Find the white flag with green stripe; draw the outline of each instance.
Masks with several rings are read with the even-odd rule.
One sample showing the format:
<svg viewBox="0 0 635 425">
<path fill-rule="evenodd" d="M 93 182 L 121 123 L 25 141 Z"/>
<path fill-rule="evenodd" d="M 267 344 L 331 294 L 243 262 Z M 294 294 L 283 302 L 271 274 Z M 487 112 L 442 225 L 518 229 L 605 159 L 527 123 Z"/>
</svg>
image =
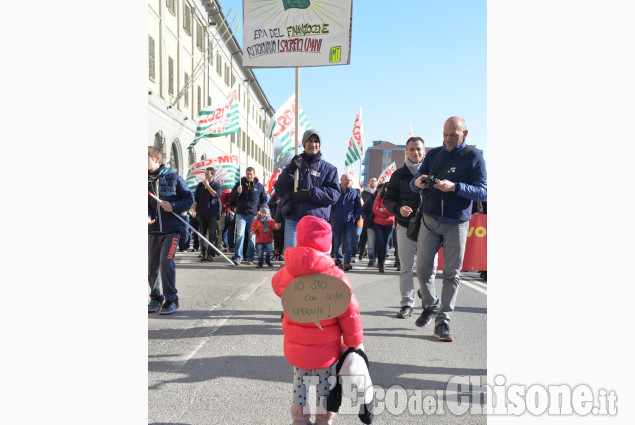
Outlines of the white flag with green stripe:
<svg viewBox="0 0 635 425">
<path fill-rule="evenodd" d="M 345 160 L 345 166 L 347 166 L 362 158 L 363 154 L 363 130 L 362 107 L 360 106 L 359 112 L 355 120 L 351 139 L 350 137 L 349 142 Z"/>
<path fill-rule="evenodd" d="M 206 107 L 199 112 L 199 119 L 194 140 L 188 147 L 189 150 L 194 147 L 200 139 L 224 136 L 229 134 L 236 133 L 240 130 L 239 123 L 239 111 L 238 88 L 237 83 L 231 89 L 229 97 L 220 105 Z"/>
<path fill-rule="evenodd" d="M 197 186 L 204 178 L 206 168 L 211 167 L 215 169 L 214 181 L 218 181 L 221 185 L 223 189 L 232 189 L 240 177 L 239 172 L 238 155 L 224 155 L 198 162 L 189 167 L 186 182 L 191 191 L 195 192 Z"/>
<path fill-rule="evenodd" d="M 295 94 L 292 94 L 286 102 L 276 112 L 266 128 L 265 134 L 269 137 L 273 137 L 278 139 L 282 146 L 282 152 L 276 157 L 275 161 L 277 161 L 286 153 L 295 149 L 294 145 L 295 131 Z M 310 126 L 306 115 L 303 111 L 301 105 L 299 105 L 298 112 L 298 117 L 299 123 L 298 144 L 301 145 L 301 138 L 303 134 Z"/>
</svg>

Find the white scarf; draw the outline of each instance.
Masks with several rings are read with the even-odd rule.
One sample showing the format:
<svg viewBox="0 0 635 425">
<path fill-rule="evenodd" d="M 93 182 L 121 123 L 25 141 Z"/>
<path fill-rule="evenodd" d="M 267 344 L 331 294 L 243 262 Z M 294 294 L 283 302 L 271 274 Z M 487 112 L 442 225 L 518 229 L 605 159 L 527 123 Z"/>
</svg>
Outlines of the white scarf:
<svg viewBox="0 0 635 425">
<path fill-rule="evenodd" d="M 405 164 L 411 172 L 413 175 L 417 172 L 421 165 L 421 163 L 416 164 L 412 163 L 406 156 L 405 160 Z"/>
</svg>

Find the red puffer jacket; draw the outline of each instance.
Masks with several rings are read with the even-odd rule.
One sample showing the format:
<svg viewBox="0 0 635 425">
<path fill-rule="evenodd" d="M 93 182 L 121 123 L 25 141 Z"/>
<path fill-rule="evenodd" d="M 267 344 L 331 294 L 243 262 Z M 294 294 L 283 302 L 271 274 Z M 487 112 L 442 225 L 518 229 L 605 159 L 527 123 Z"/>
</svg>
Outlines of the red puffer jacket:
<svg viewBox="0 0 635 425">
<path fill-rule="evenodd" d="M 348 309 L 337 318 L 319 321 L 323 329 L 321 330 L 313 323 L 300 323 L 290 320 L 285 313 L 282 323 L 284 338 L 284 354 L 288 362 L 293 366 L 307 370 L 318 369 L 328 367 L 338 361 L 342 352 L 342 335 L 344 346 L 356 347 L 363 342 L 363 327 L 357 299 L 354 293 L 351 293 L 351 299 Z M 272 286 L 275 293 L 280 297 L 289 283 L 297 276 L 314 273 L 324 273 L 341 279 L 350 287 L 350 282 L 343 271 L 336 267 L 333 260 L 329 255 L 308 247 L 293 247 L 285 250 L 285 266 L 278 271 L 272 278 Z"/>
<path fill-rule="evenodd" d="M 268 216 L 267 223 L 269 228 L 269 232 L 264 232 L 262 221 L 259 218 L 255 218 L 252 224 L 251 232 L 256 234 L 255 243 L 273 243 L 273 231 L 275 228 L 275 221 Z"/>
<path fill-rule="evenodd" d="M 387 210 L 383 202 L 383 196 L 378 195 L 375 199 L 373 206 L 373 212 L 375 216 L 373 222 L 377 224 L 393 226 L 395 222 L 395 216 Z"/>
</svg>

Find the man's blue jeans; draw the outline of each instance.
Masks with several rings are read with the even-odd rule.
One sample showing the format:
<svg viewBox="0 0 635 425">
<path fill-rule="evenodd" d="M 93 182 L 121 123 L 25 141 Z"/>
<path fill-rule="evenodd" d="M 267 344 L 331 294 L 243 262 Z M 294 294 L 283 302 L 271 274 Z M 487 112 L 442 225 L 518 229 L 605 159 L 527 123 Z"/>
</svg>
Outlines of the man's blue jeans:
<svg viewBox="0 0 635 425">
<path fill-rule="evenodd" d="M 253 214 L 236 214 L 236 220 L 235 229 L 236 235 L 235 256 L 235 260 L 242 261 L 243 249 L 243 244 L 246 233 L 248 240 L 248 244 L 246 256 L 247 261 L 254 261 L 255 241 L 255 235 L 251 235 L 251 227 L 255 217 Z"/>
<path fill-rule="evenodd" d="M 334 246 L 334 250 L 336 259 L 339 263 L 350 263 L 353 254 L 355 231 L 356 226 L 354 222 L 353 223 L 345 224 L 344 226 L 344 230 L 340 231 L 333 231 Z M 341 245 L 342 243 L 342 239 L 344 239 L 345 251 L 343 256 L 342 254 Z"/>
<path fill-rule="evenodd" d="M 286 251 L 287 248 L 294 247 L 296 246 L 296 237 L 297 227 L 298 221 L 287 219 L 285 219 L 284 236 L 284 250 Z"/>
</svg>

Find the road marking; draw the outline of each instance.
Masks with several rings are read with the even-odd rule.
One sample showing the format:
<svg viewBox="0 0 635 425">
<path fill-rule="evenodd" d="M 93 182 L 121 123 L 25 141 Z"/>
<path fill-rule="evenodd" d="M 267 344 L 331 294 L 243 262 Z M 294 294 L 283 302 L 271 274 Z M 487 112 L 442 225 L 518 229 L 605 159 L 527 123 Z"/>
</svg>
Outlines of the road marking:
<svg viewBox="0 0 635 425">
<path fill-rule="evenodd" d="M 187 362 L 206 344 L 210 337 L 214 335 L 218 329 L 226 323 L 228 319 L 232 317 L 234 311 L 231 311 L 230 314 L 223 318 L 220 323 L 212 328 L 208 334 L 204 336 L 202 341 L 194 349 L 190 354 L 186 356 L 179 362 L 178 367 L 180 368 L 184 367 Z M 271 279 L 268 277 L 264 277 L 260 283 L 250 285 L 245 291 L 243 291 L 234 297 L 241 301 L 245 301 L 264 283 Z M 220 304 L 212 306 L 211 311 L 221 307 L 227 299 L 234 298 L 233 294 L 224 299 Z M 206 322 L 210 322 L 219 318 L 213 319 L 205 319 L 202 324 L 197 323 L 195 325 L 204 326 Z M 190 328 L 185 328 L 181 334 L 187 331 Z"/>
<path fill-rule="evenodd" d="M 470 282 L 479 286 L 484 289 L 487 289 L 487 285 L 484 283 L 477 280 L 475 280 L 469 279 Z"/>
<path fill-rule="evenodd" d="M 487 295 L 487 291 L 484 289 L 476 285 L 472 282 L 469 282 L 465 280 L 464 279 L 461 283 L 461 284 L 466 285 L 479 292 L 483 294 Z"/>
</svg>

